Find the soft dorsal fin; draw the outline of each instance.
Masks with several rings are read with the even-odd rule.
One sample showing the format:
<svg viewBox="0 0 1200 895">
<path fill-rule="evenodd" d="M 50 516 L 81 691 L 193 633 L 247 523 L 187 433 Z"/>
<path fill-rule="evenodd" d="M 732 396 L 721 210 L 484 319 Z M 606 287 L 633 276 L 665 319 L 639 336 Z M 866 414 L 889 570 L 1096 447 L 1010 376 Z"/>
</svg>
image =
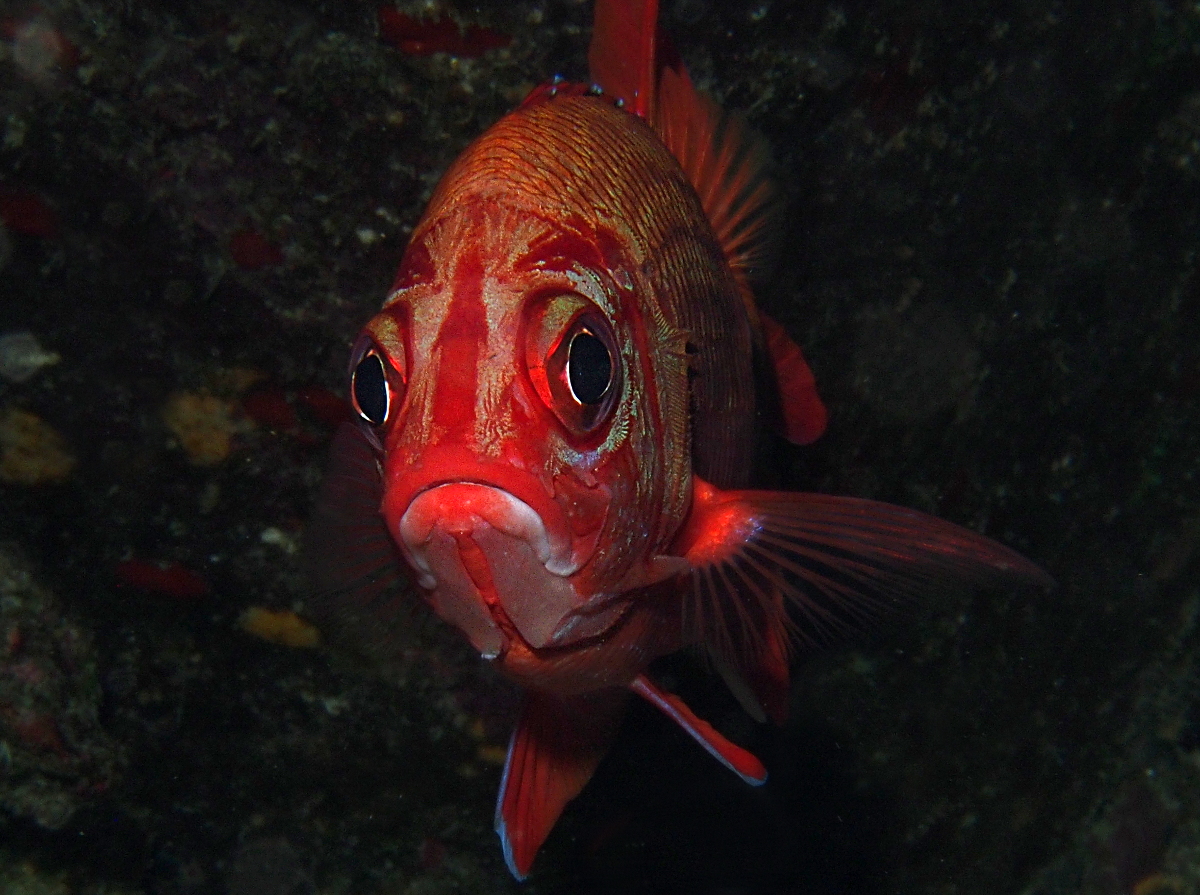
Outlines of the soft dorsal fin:
<svg viewBox="0 0 1200 895">
<path fill-rule="evenodd" d="M 776 186 L 770 176 L 771 156 L 765 139 L 747 125 L 742 115 L 724 110 L 695 89 L 684 66 L 662 67 L 658 84 L 653 124 L 667 148 L 676 157 L 696 192 L 737 280 L 752 321 L 758 321 L 750 288 L 765 272 L 773 255 L 782 205 Z"/>
</svg>

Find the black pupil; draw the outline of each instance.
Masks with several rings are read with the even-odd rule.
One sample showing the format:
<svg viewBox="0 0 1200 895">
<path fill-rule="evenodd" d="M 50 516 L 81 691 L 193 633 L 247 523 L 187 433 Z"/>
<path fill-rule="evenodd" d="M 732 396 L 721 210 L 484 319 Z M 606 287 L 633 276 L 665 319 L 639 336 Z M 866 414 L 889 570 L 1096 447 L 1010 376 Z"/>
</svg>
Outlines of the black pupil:
<svg viewBox="0 0 1200 895">
<path fill-rule="evenodd" d="M 363 418 L 374 425 L 380 425 L 386 420 L 388 409 L 388 388 L 381 358 L 373 352 L 363 357 L 355 369 L 352 379 L 352 390 L 357 409 Z"/>
<path fill-rule="evenodd" d="M 609 351 L 602 341 L 587 330 L 581 330 L 571 341 L 568 358 L 568 379 L 571 390 L 577 400 L 586 405 L 596 404 L 601 400 L 608 388 L 611 379 L 612 367 Z"/>
</svg>

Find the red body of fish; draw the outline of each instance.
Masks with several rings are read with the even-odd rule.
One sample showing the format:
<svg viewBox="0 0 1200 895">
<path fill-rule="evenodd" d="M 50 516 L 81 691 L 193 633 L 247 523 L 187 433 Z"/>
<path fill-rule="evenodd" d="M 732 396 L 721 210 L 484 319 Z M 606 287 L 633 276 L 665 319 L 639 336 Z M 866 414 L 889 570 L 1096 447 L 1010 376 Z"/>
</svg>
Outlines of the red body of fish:
<svg viewBox="0 0 1200 895">
<path fill-rule="evenodd" d="M 797 346 L 752 304 L 750 285 L 763 256 L 776 206 L 761 145 L 740 123 L 697 95 L 656 29 L 655 2 L 599 0 L 590 59 L 596 87 L 548 83 L 473 143 L 447 172 L 414 232 L 384 309 L 368 323 L 351 359 L 351 392 L 360 420 L 340 433 L 321 508 L 313 522 L 318 588 L 328 594 L 376 595 L 383 585 L 375 570 L 400 553 L 436 613 L 461 630 L 481 655 L 527 691 L 510 748 L 495 818 L 509 868 L 522 878 L 566 803 L 581 790 L 611 743 L 630 690 L 654 703 L 728 766 L 754 784 L 767 777 L 758 759 L 728 741 L 644 673 L 653 659 L 688 645 L 703 645 L 750 712 L 782 721 L 787 699 L 789 651 L 798 615 L 819 630 L 845 627 L 890 601 L 944 581 L 1045 582 L 1045 575 L 1017 554 L 975 533 L 902 508 L 850 498 L 747 490 L 760 417 L 770 404 L 756 389 L 755 352 L 770 359 L 787 437 L 809 442 L 825 428 L 824 410 Z"/>
</svg>

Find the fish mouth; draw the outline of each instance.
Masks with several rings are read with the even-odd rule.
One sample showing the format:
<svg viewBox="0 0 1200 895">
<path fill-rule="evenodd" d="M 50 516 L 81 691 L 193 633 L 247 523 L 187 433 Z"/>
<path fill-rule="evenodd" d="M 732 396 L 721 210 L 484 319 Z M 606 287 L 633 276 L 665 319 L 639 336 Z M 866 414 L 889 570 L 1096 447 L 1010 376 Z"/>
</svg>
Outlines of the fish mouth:
<svg viewBox="0 0 1200 895">
<path fill-rule="evenodd" d="M 428 542 L 435 528 L 441 527 L 448 532 L 469 536 L 478 530 L 489 527 L 504 535 L 527 544 L 549 574 L 566 578 L 578 571 L 580 563 L 572 557 L 571 543 L 560 538 L 552 540 L 542 519 L 531 506 L 503 489 L 482 482 L 452 482 L 433 486 L 417 495 L 399 521 L 398 534 L 420 576 L 417 583 L 428 590 L 435 586 L 436 578 L 419 545 Z"/>
<path fill-rule="evenodd" d="M 569 538 L 556 538 L 531 506 L 504 489 L 486 483 L 458 481 L 433 485 L 415 495 L 395 525 L 394 533 L 436 612 L 445 620 L 459 627 L 485 659 L 499 659 L 516 637 L 533 649 L 558 645 L 565 633 L 579 628 L 570 621 L 584 602 L 569 578 L 579 569 Z"/>
</svg>

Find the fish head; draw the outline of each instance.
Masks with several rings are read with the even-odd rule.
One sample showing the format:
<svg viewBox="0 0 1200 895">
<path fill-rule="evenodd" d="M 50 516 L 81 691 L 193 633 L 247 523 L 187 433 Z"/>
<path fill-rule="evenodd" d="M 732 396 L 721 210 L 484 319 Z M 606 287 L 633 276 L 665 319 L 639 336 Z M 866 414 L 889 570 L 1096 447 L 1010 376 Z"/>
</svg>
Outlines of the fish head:
<svg viewBox="0 0 1200 895">
<path fill-rule="evenodd" d="M 384 520 L 437 613 L 461 629 L 484 657 L 499 658 L 515 644 L 533 650 L 592 642 L 620 622 L 630 605 L 629 595 L 682 571 L 683 561 L 665 554 L 687 511 L 691 488 L 687 337 L 664 301 L 644 224 L 614 201 L 609 209 L 582 195 L 594 187 L 589 167 L 604 141 L 590 142 L 592 156 L 547 175 L 545 155 L 529 161 L 530 145 L 544 150 L 564 127 L 551 115 L 540 131 L 526 121 L 493 127 L 448 173 L 411 240 L 387 304 L 365 329 L 351 359 L 351 396 L 381 458 Z M 663 154 L 647 129 L 638 123 L 632 138 Z"/>
</svg>

